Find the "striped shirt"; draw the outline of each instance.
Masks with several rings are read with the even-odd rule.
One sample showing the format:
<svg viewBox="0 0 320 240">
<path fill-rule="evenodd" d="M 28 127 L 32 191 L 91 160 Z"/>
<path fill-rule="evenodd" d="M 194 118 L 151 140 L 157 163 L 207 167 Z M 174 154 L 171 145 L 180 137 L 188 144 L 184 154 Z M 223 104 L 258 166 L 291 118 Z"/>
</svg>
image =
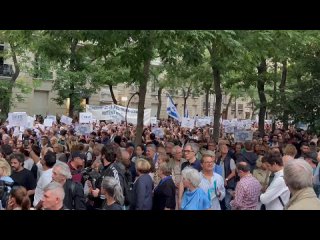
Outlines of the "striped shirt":
<svg viewBox="0 0 320 240">
<path fill-rule="evenodd" d="M 232 209 L 239 210 L 256 210 L 259 202 L 259 198 L 261 191 L 261 186 L 258 180 L 255 178 L 250 174 L 247 175 L 242 177 L 238 183 L 235 190 L 235 195 L 234 199 L 230 203 Z"/>
</svg>

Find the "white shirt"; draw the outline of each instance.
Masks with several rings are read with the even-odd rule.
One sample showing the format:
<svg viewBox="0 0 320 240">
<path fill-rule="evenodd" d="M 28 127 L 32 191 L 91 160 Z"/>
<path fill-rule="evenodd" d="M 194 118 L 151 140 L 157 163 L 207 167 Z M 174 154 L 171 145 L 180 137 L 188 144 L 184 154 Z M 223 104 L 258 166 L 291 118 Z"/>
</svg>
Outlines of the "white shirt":
<svg viewBox="0 0 320 240">
<path fill-rule="evenodd" d="M 210 180 L 210 181 L 206 178 L 205 177 L 202 172 L 200 172 L 201 180 L 199 186 L 207 195 L 211 203 L 211 207 L 208 209 L 213 210 L 221 210 L 219 199 L 221 202 L 222 200 L 225 196 L 226 191 L 225 193 L 224 181 L 222 177 L 218 174 L 214 173 Z M 217 192 L 220 192 L 221 194 L 219 198 L 217 196 Z"/>
<path fill-rule="evenodd" d="M 266 208 L 266 210 L 282 210 L 285 208 L 284 207 L 281 203 L 279 196 L 280 196 L 285 206 L 288 202 L 290 197 L 290 192 L 288 188 L 285 183 L 283 176 L 283 169 L 275 173 L 274 179 L 272 181 L 270 185 L 266 190 L 266 192 L 260 195 L 260 200 L 262 204 L 265 204 Z"/>
<path fill-rule="evenodd" d="M 34 162 L 31 158 L 27 158 L 24 162 L 24 166 L 23 164 L 24 168 L 25 168 L 29 170 L 31 170 L 32 166 L 33 166 Z"/>
<path fill-rule="evenodd" d="M 50 169 L 43 171 L 37 183 L 37 185 L 35 191 L 33 206 L 35 207 L 39 202 L 42 199 L 44 191 L 43 191 L 46 185 L 48 185 L 52 180 L 52 168 Z"/>
</svg>

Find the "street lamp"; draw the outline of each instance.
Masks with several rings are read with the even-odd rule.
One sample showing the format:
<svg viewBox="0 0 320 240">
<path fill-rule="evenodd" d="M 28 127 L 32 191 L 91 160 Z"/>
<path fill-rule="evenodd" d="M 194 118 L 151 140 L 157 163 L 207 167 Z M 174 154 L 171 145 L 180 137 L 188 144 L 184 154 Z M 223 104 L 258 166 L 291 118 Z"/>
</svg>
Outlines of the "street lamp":
<svg viewBox="0 0 320 240">
<path fill-rule="evenodd" d="M 139 92 L 135 92 L 130 98 L 127 104 L 125 117 L 126 125 L 126 129 L 127 127 L 127 113 L 129 105 L 132 99 L 135 95 L 139 95 Z"/>
</svg>

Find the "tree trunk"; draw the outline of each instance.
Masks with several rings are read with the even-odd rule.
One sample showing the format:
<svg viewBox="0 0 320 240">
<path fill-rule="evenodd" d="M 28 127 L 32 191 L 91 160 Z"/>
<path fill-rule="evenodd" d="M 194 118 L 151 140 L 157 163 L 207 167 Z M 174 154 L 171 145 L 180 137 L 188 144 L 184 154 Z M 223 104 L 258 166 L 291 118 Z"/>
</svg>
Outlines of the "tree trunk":
<svg viewBox="0 0 320 240">
<path fill-rule="evenodd" d="M 4 88 L 0 88 L 0 105 L 1 113 L 0 111 L 1 120 L 6 120 L 10 111 L 11 101 L 13 85 L 13 83 L 11 80 L 7 80 L 7 81 L 2 80 L 2 87 Z"/>
<path fill-rule="evenodd" d="M 76 49 L 78 42 L 78 40 L 74 39 L 72 39 L 70 49 L 71 53 L 70 60 L 69 70 L 73 72 L 76 71 Z M 75 103 L 76 98 L 74 93 L 75 89 L 73 82 L 71 82 L 70 85 L 69 102 L 69 117 L 72 118 L 74 117 Z"/>
<path fill-rule="evenodd" d="M 222 94 L 221 85 L 220 87 L 221 81 L 220 74 L 219 70 L 212 67 L 213 73 L 214 88 L 216 97 L 216 102 L 214 116 L 214 130 L 213 137 L 216 142 L 218 142 L 220 134 L 220 124 L 221 110 L 222 98 Z"/>
<path fill-rule="evenodd" d="M 231 104 L 231 102 L 233 97 L 231 94 L 227 104 L 226 109 L 226 119 L 228 119 L 228 111 Z"/>
<path fill-rule="evenodd" d="M 163 87 L 159 87 L 158 92 L 158 102 L 157 115 L 157 119 L 160 119 L 160 115 L 162 103 L 162 98 L 161 98 Z"/>
<path fill-rule="evenodd" d="M 188 87 L 187 92 L 185 92 L 184 88 L 183 90 L 184 106 L 184 116 L 186 115 L 187 105 L 187 99 L 189 98 L 191 91 L 191 87 L 192 83 L 191 81 Z"/>
<path fill-rule="evenodd" d="M 109 88 L 113 102 L 114 104 L 118 104 L 113 91 L 113 87 L 110 83 L 109 86 L 108 84 Z"/>
<path fill-rule="evenodd" d="M 272 131 L 273 133 L 276 127 L 275 116 L 275 115 L 278 111 L 277 110 L 277 72 L 278 66 L 276 61 L 274 64 L 274 80 L 273 97 L 273 105 L 275 109 L 274 108 L 273 114 Z"/>
<path fill-rule="evenodd" d="M 205 95 L 206 93 L 205 98 L 205 115 L 208 116 L 209 116 L 209 96 L 210 90 L 208 87 L 205 91 Z"/>
<path fill-rule="evenodd" d="M 14 85 L 20 73 L 20 69 L 16 54 L 15 47 L 12 43 L 9 42 L 10 47 L 12 56 L 11 54 L 15 70 L 10 80 L 6 82 L 3 81 L 1 85 L 2 85 L 3 89 L 0 93 L 1 94 L 0 99 L 0 107 L 1 111 L 0 114 L 4 120 L 6 120 L 10 111 L 11 104 L 12 92 Z"/>
<path fill-rule="evenodd" d="M 185 118 L 186 114 L 186 107 L 187 101 L 187 97 L 184 96 L 184 115 L 183 115 Z"/>
<path fill-rule="evenodd" d="M 259 122 L 258 129 L 260 133 L 261 136 L 263 136 L 265 132 L 264 131 L 264 123 L 266 111 L 266 104 L 267 102 L 264 89 L 266 80 L 266 76 L 265 76 L 267 68 L 266 61 L 267 60 L 263 59 L 258 67 L 257 66 L 258 72 L 258 76 L 257 85 L 259 98 L 260 102 L 259 117 Z"/>
<path fill-rule="evenodd" d="M 139 87 L 139 94 L 138 113 L 137 126 L 135 142 L 136 146 L 142 143 L 142 137 L 144 122 L 144 112 L 145 98 L 147 90 L 147 85 L 149 78 L 150 73 L 151 57 L 149 57 L 144 61 L 143 74 L 143 79 L 141 79 Z M 151 45 L 149 50 L 151 51 Z"/>
<path fill-rule="evenodd" d="M 283 65 L 281 81 L 279 88 L 281 95 L 281 104 L 285 106 L 286 101 L 285 91 L 287 75 L 287 60 L 284 60 L 282 63 Z M 288 116 L 289 114 L 286 108 L 287 107 L 284 107 L 282 122 L 283 120 L 283 128 L 286 130 L 288 130 Z"/>
</svg>

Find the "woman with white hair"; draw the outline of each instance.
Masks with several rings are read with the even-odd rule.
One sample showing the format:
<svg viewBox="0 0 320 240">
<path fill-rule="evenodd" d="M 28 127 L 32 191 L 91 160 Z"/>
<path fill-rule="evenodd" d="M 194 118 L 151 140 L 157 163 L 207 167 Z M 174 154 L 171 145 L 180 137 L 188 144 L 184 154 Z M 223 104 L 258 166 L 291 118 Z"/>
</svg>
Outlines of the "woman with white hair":
<svg viewBox="0 0 320 240">
<path fill-rule="evenodd" d="M 182 172 L 182 181 L 185 188 L 187 188 L 182 197 L 181 210 L 205 210 L 210 208 L 211 204 L 206 194 L 199 186 L 201 179 L 200 173 L 195 169 L 190 167 L 186 167 Z"/>
<path fill-rule="evenodd" d="M 103 195 L 104 193 L 106 201 L 104 205 L 103 210 L 123 210 L 124 198 L 123 194 L 122 189 L 119 182 L 113 177 L 105 177 L 103 180 L 101 189 Z"/>
<path fill-rule="evenodd" d="M 284 178 L 285 182 L 289 189 L 292 195 L 286 207 L 287 210 L 320 210 L 320 201 L 317 197 L 314 191 L 313 186 L 313 174 L 311 166 L 304 160 L 300 159 L 295 159 L 290 161 L 285 165 L 284 170 Z"/>
</svg>

